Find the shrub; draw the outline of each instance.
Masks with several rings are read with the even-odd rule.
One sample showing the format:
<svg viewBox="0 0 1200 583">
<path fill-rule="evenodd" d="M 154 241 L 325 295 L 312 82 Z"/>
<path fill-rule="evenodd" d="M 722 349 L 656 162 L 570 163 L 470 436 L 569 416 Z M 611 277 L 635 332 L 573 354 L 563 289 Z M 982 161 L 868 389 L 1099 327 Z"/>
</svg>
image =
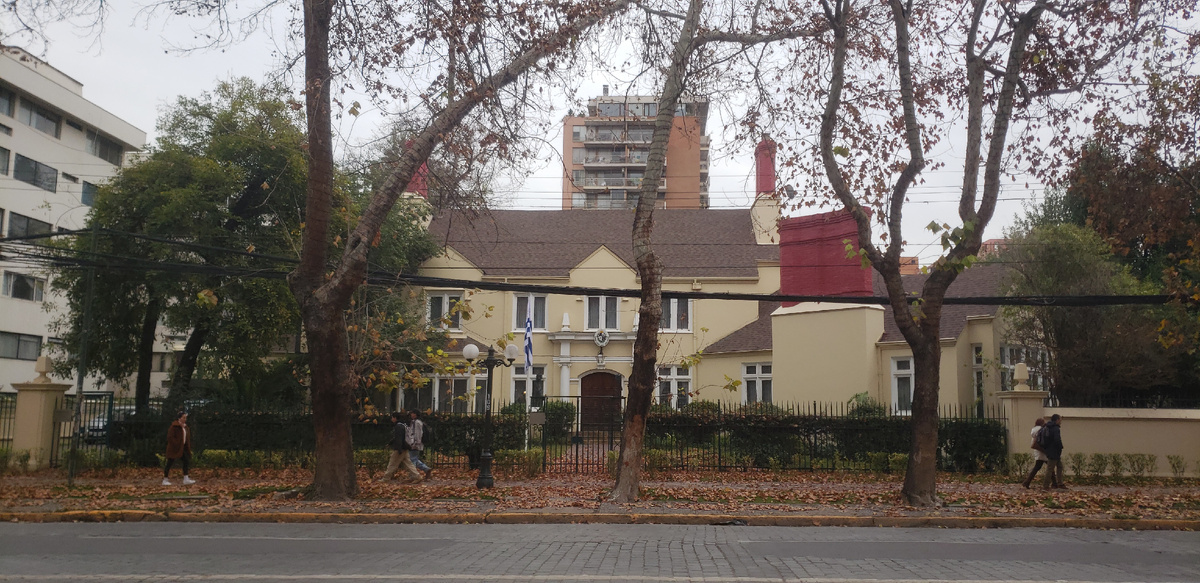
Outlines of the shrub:
<svg viewBox="0 0 1200 583">
<path fill-rule="evenodd" d="M 548 439 L 562 439 L 570 434 L 576 419 L 577 410 L 575 404 L 565 401 L 547 401 L 541 410 L 546 414 L 546 424 L 544 430 Z"/>
<path fill-rule="evenodd" d="M 1109 457 L 1105 454 L 1097 453 L 1091 455 L 1087 464 L 1087 471 L 1090 476 L 1097 479 L 1104 476 L 1108 467 Z"/>
<path fill-rule="evenodd" d="M 888 459 L 889 469 L 890 473 L 902 474 L 906 472 L 908 464 L 909 455 L 905 453 L 894 453 L 889 455 Z"/>
<path fill-rule="evenodd" d="M 648 474 L 652 476 L 670 469 L 674 468 L 674 459 L 671 451 L 656 449 L 643 449 L 643 468 Z"/>
<path fill-rule="evenodd" d="M 11 457 L 11 450 L 8 448 L 0 448 L 0 475 L 2 475 L 8 471 Z"/>
<path fill-rule="evenodd" d="M 1086 454 L 1075 452 L 1066 457 L 1073 476 L 1077 477 L 1082 477 L 1088 467 Z"/>
<path fill-rule="evenodd" d="M 1186 473 L 1188 465 L 1187 461 L 1183 456 L 1175 455 L 1167 455 L 1173 477 L 1180 479 L 1184 477 Z"/>
<path fill-rule="evenodd" d="M 866 454 L 867 467 L 872 471 L 879 472 L 887 472 L 889 468 L 889 453 L 885 452 L 870 452 Z"/>
<path fill-rule="evenodd" d="M 367 470 L 368 476 L 373 478 L 376 474 L 385 470 L 389 462 L 392 450 L 379 448 L 380 449 L 361 449 L 353 451 L 356 465 Z"/>
<path fill-rule="evenodd" d="M 1034 462 L 1033 455 L 1028 453 L 1016 453 L 1011 455 L 1009 468 L 1011 474 L 1019 476 L 1026 476 Z"/>
<path fill-rule="evenodd" d="M 500 450 L 494 453 L 494 462 L 497 472 L 506 479 L 517 478 L 533 478 L 541 473 L 545 457 L 544 449 L 539 448 L 532 448 L 528 450 Z"/>
<path fill-rule="evenodd" d="M 1127 469 L 1126 462 L 1126 458 L 1121 454 L 1110 454 L 1108 463 L 1109 473 L 1112 477 L 1117 478 L 1123 477 Z"/>
<path fill-rule="evenodd" d="M 1131 476 L 1139 479 L 1144 477 L 1155 469 L 1152 465 L 1156 466 L 1156 456 L 1144 454 L 1125 454 L 1125 460 Z"/>
</svg>

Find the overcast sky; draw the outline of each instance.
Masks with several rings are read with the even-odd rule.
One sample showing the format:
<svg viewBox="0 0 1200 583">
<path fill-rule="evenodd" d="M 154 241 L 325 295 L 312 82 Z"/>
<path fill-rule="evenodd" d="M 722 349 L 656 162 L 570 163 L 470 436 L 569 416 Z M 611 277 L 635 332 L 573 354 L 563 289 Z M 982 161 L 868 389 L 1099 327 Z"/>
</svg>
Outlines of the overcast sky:
<svg viewBox="0 0 1200 583">
<path fill-rule="evenodd" d="M 175 19 L 141 17 L 127 2 L 114 2 L 105 32 L 98 39 L 82 37 L 68 25 L 58 25 L 50 30 L 51 43 L 44 58 L 53 66 L 84 84 L 84 97 L 143 130 L 153 139 L 158 109 L 173 102 L 178 95 L 194 96 L 212 88 L 219 81 L 243 75 L 259 81 L 270 79 L 294 81 L 283 74 L 278 46 L 283 35 L 254 34 L 251 38 L 219 50 L 183 52 L 168 50 L 174 46 L 194 45 L 196 23 Z M 923 228 L 931 221 L 957 223 L 956 214 L 959 174 L 950 170 L 926 174 L 927 183 L 914 189 L 911 203 L 906 206 L 906 255 L 919 255 L 923 266 L 940 254 L 937 238 Z M 733 155 L 720 151 L 719 137 L 714 137 L 714 152 L 711 167 L 710 199 L 714 207 L 748 207 L 752 200 L 753 174 L 751 155 Z M 501 189 L 509 191 L 503 205 L 523 209 L 551 209 L 560 207 L 561 180 L 561 155 L 547 146 L 542 152 L 538 170 L 522 184 Z M 1007 184 L 985 238 L 998 238 L 1022 207 L 1023 202 L 1041 194 L 1040 185 Z M 340 127 L 345 139 L 361 142 L 371 137 L 380 118 L 368 114 Z M 553 135 L 545 139 L 557 149 L 561 146 L 561 136 Z M 595 88 L 612 80 L 596 79 Z M 270 24 L 281 30 L 284 23 L 278 21 Z M 710 127 L 718 127 L 710 118 Z"/>
</svg>

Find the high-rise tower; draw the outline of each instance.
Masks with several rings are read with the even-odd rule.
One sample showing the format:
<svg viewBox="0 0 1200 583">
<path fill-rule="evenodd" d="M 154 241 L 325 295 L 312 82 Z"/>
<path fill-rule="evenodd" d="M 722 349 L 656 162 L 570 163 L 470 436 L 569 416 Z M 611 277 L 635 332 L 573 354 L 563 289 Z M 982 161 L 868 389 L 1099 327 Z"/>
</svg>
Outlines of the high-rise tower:
<svg viewBox="0 0 1200 583">
<path fill-rule="evenodd" d="M 635 205 L 648 158 L 649 148 L 658 111 L 658 96 L 610 96 L 606 85 L 603 96 L 589 100 L 587 116 L 568 115 L 564 119 L 564 146 L 565 168 L 561 208 L 613 209 L 631 208 Z M 708 138 L 705 133 L 708 103 L 706 99 L 682 98 L 677 108 L 668 144 L 664 179 L 658 190 L 658 208 L 708 208 Z"/>
</svg>

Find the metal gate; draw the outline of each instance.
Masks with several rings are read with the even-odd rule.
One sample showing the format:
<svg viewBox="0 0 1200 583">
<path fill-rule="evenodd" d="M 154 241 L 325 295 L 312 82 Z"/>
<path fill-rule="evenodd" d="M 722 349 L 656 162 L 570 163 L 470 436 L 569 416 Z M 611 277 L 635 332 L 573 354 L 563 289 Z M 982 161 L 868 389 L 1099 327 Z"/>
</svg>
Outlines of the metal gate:
<svg viewBox="0 0 1200 583">
<path fill-rule="evenodd" d="M 623 396 L 585 396 L 581 397 L 546 397 L 547 401 L 559 400 L 571 402 L 576 406 L 576 417 L 568 423 L 554 423 L 554 419 L 547 419 L 541 430 L 542 446 L 545 453 L 543 470 L 548 473 L 605 473 L 610 454 L 619 448 L 623 424 Z"/>
<path fill-rule="evenodd" d="M 71 451 L 73 439 L 75 448 L 83 455 L 92 455 L 101 458 L 109 446 L 111 423 L 114 419 L 113 410 L 114 393 L 110 392 L 84 392 L 79 427 L 75 427 L 76 395 L 66 395 L 61 398 L 55 412 L 55 438 L 51 445 L 50 467 L 60 467 L 65 458 L 64 454 Z"/>
</svg>

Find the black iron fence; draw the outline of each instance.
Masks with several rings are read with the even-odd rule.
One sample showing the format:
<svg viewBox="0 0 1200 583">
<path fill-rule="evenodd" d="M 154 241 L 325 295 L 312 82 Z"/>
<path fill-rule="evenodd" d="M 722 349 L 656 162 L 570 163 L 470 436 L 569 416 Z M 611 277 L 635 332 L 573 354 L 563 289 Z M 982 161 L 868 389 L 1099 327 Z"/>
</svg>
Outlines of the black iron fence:
<svg viewBox="0 0 1200 583">
<path fill-rule="evenodd" d="M 912 439 L 909 416 L 882 408 L 823 403 L 742 405 L 694 402 L 679 410 L 656 405 L 647 418 L 643 457 L 650 470 L 724 470 L 757 468 L 807 470 L 901 470 Z M 548 397 L 538 400 L 527 413 L 523 403 L 504 405 L 492 417 L 492 452 L 540 449 L 542 471 L 550 473 L 594 473 L 611 471 L 622 439 L 623 401 L 618 397 Z M 246 467 L 311 464 L 315 441 L 310 409 L 259 411 L 235 410 L 209 405 L 193 408 L 189 416 L 196 454 L 214 463 Z M 79 436 L 80 450 L 107 463 L 160 464 L 171 416 L 155 408 L 140 412 L 110 403 L 105 411 L 89 404 Z M 1005 424 L 1000 409 L 989 409 L 981 419 L 973 407 L 942 407 L 939 440 L 939 466 L 946 471 L 983 471 L 1003 468 L 1007 452 Z M 436 466 L 474 467 L 484 447 L 485 417 L 471 413 L 436 412 L 423 416 L 435 435 L 422 457 Z M 352 440 L 362 463 L 386 463 L 386 450 L 392 429 L 388 417 L 358 417 L 352 425 Z M 66 446 L 72 434 L 68 431 L 61 442 Z"/>
<path fill-rule="evenodd" d="M 16 402 L 16 393 L 0 393 L 0 449 L 11 449 L 11 445 L 15 430 Z"/>
</svg>

